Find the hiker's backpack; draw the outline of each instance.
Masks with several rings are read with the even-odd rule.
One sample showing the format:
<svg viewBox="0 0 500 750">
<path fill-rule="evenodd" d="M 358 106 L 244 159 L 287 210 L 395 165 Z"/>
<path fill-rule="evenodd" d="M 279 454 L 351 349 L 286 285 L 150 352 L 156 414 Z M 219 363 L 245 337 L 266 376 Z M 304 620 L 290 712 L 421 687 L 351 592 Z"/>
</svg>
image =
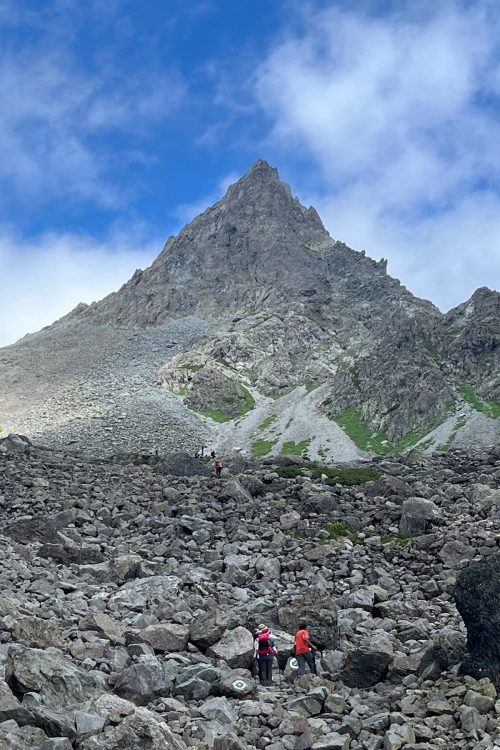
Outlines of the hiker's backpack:
<svg viewBox="0 0 500 750">
<path fill-rule="evenodd" d="M 271 638 L 270 633 L 261 633 L 258 637 L 258 656 L 260 657 L 271 656 L 275 654 L 275 649 L 271 645 Z"/>
</svg>

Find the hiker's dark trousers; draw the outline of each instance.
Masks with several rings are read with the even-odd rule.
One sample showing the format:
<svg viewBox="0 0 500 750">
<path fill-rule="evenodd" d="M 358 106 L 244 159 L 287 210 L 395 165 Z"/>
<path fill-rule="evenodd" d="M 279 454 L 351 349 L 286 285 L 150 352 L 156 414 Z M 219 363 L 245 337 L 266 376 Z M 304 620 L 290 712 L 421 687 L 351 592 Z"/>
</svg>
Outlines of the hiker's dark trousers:
<svg viewBox="0 0 500 750">
<path fill-rule="evenodd" d="M 304 675 L 305 671 L 306 663 L 311 674 L 316 674 L 316 666 L 314 656 L 312 652 L 308 652 L 297 656 L 298 670 L 298 675 Z"/>
<path fill-rule="evenodd" d="M 259 674 L 259 680 L 261 684 L 268 682 L 272 682 L 272 674 L 273 660 L 268 658 L 258 658 Z"/>
</svg>

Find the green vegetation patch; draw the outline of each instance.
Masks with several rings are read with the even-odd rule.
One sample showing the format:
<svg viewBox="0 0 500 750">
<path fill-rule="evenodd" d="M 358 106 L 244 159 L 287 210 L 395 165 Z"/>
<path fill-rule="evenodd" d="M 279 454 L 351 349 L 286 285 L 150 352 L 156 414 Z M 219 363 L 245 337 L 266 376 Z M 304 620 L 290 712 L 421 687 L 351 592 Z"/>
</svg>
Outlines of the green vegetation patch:
<svg viewBox="0 0 500 750">
<path fill-rule="evenodd" d="M 244 415 L 255 407 L 255 400 L 249 390 L 240 384 L 239 385 L 240 391 L 244 397 L 244 403 L 240 404 L 239 409 L 240 415 Z"/>
<path fill-rule="evenodd" d="M 303 441 L 296 443 L 293 441 L 289 441 L 285 442 L 281 448 L 281 453 L 284 455 L 300 456 L 307 451 L 313 439 L 314 438 L 310 438 Z"/>
<path fill-rule="evenodd" d="M 481 401 L 477 396 L 472 386 L 469 384 L 462 382 L 459 387 L 462 394 L 467 403 L 471 406 L 471 408 L 482 413 L 491 418 L 500 418 L 500 404 L 494 401 Z"/>
<path fill-rule="evenodd" d="M 357 446 L 363 450 L 370 451 L 380 454 L 388 453 L 390 449 L 385 431 L 375 433 L 362 421 L 360 412 L 355 408 L 350 408 L 334 418 L 335 422 L 338 424 Z"/>
<path fill-rule="evenodd" d="M 201 371 L 204 367 L 204 365 L 183 364 L 185 365 L 180 365 L 179 369 L 182 369 L 190 371 L 195 372 Z"/>
<path fill-rule="evenodd" d="M 394 450 L 397 452 L 402 452 L 414 446 L 428 434 L 430 430 L 428 427 L 422 430 L 405 436 L 399 439 L 392 444 L 391 443 L 390 449 Z"/>
<path fill-rule="evenodd" d="M 426 440 L 420 443 L 419 443 L 417 447 L 419 451 L 423 451 L 432 446 L 434 442 L 434 438 L 430 438 Z"/>
<path fill-rule="evenodd" d="M 177 390 L 176 395 L 181 396 L 185 396 L 187 392 L 187 388 L 183 387 L 182 387 Z"/>
<path fill-rule="evenodd" d="M 206 417 L 210 418 L 216 422 L 221 423 L 231 420 L 233 418 L 220 411 L 202 411 L 201 414 Z"/>
<path fill-rule="evenodd" d="M 276 443 L 278 439 L 272 440 L 257 439 L 252 443 L 251 448 L 251 456 L 254 458 L 260 458 L 270 453 L 273 447 Z"/>
<path fill-rule="evenodd" d="M 412 433 L 389 443 L 385 430 L 374 433 L 362 420 L 359 410 L 352 408 L 333 418 L 360 449 L 373 452 L 380 455 L 384 455 L 392 452 L 396 453 L 405 451 L 414 446 L 428 434 L 432 428 L 427 427 L 417 432 Z"/>
<path fill-rule="evenodd" d="M 329 467 L 313 462 L 308 462 L 305 466 L 292 465 L 278 468 L 277 472 L 281 478 L 295 478 L 299 476 L 303 476 L 306 472 L 311 475 L 313 479 L 320 479 L 323 474 L 327 477 L 325 483 L 329 485 L 340 484 L 346 486 L 352 486 L 362 484 L 376 479 L 380 476 L 379 472 L 371 467 L 337 468 Z"/>
<path fill-rule="evenodd" d="M 259 426 L 258 428 L 261 432 L 267 429 L 278 419 L 278 415 L 276 414 L 272 414 L 267 417 L 264 420 Z"/>
<path fill-rule="evenodd" d="M 326 524 L 325 530 L 328 534 L 330 539 L 339 539 L 337 538 L 345 537 L 349 535 L 349 529 L 347 525 L 344 521 L 337 521 Z"/>
<path fill-rule="evenodd" d="M 305 384 L 306 392 L 309 393 L 319 387 L 319 383 L 307 383 Z"/>
</svg>

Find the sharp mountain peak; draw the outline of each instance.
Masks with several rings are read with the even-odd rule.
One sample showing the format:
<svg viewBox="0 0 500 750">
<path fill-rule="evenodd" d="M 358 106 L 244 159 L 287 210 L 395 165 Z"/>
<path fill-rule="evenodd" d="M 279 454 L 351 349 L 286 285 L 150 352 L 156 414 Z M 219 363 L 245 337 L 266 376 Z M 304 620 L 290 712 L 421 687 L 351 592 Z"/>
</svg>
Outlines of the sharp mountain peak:
<svg viewBox="0 0 500 750">
<path fill-rule="evenodd" d="M 481 287 L 468 301 L 444 316 L 432 303 L 417 298 L 387 273 L 385 260 L 378 262 L 330 237 L 314 208 L 304 207 L 270 164 L 260 159 L 227 191 L 224 197 L 171 238 L 151 266 L 137 272 L 121 289 L 89 307 L 80 307 L 50 328 L 13 347 L 21 365 L 12 365 L 7 351 L 3 372 L 0 352 L 0 393 L 12 415 L 10 429 L 52 440 L 54 417 L 72 420 L 73 399 L 89 421 L 89 427 L 59 428 L 53 440 L 59 445 L 66 438 L 107 451 L 110 429 L 114 448 L 130 444 L 128 422 L 110 412 L 104 432 L 98 416 L 122 399 L 139 440 L 147 449 L 177 441 L 191 449 L 211 427 L 196 412 L 232 422 L 219 441 L 250 446 L 255 440 L 255 425 L 269 425 L 254 448 L 286 453 L 287 446 L 306 445 L 312 458 L 356 458 L 360 450 L 384 453 L 412 445 L 450 446 L 454 441 L 488 442 L 500 433 L 500 295 Z M 254 408 L 257 413 L 243 420 L 240 433 L 238 418 Z M 47 409 L 55 383 L 58 396 Z M 160 402 L 164 421 L 156 419 Z M 305 396 L 305 384 L 315 391 Z"/>
</svg>

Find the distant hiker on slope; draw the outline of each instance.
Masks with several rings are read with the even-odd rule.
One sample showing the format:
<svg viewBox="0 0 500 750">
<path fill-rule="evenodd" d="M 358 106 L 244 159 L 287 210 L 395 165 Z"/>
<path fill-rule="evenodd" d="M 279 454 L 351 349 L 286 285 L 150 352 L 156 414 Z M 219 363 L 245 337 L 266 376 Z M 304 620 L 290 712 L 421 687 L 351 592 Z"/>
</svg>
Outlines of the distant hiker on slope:
<svg viewBox="0 0 500 750">
<path fill-rule="evenodd" d="M 258 626 L 259 633 L 256 639 L 256 648 L 254 643 L 254 654 L 258 661 L 259 680 L 261 685 L 268 686 L 272 686 L 272 676 L 273 660 L 278 652 L 276 642 L 269 628 L 262 624 Z"/>
<path fill-rule="evenodd" d="M 216 477 L 220 478 L 223 466 L 222 462 L 221 460 L 216 458 L 213 463 L 212 466 L 213 470 L 215 471 Z"/>
<path fill-rule="evenodd" d="M 298 675 L 300 676 L 305 674 L 305 669 L 306 663 L 311 674 L 316 674 L 316 667 L 314 653 L 317 649 L 310 641 L 310 635 L 307 629 L 307 624 L 303 622 L 299 624 L 299 629 L 295 636 L 295 655 L 298 665 Z"/>
</svg>

